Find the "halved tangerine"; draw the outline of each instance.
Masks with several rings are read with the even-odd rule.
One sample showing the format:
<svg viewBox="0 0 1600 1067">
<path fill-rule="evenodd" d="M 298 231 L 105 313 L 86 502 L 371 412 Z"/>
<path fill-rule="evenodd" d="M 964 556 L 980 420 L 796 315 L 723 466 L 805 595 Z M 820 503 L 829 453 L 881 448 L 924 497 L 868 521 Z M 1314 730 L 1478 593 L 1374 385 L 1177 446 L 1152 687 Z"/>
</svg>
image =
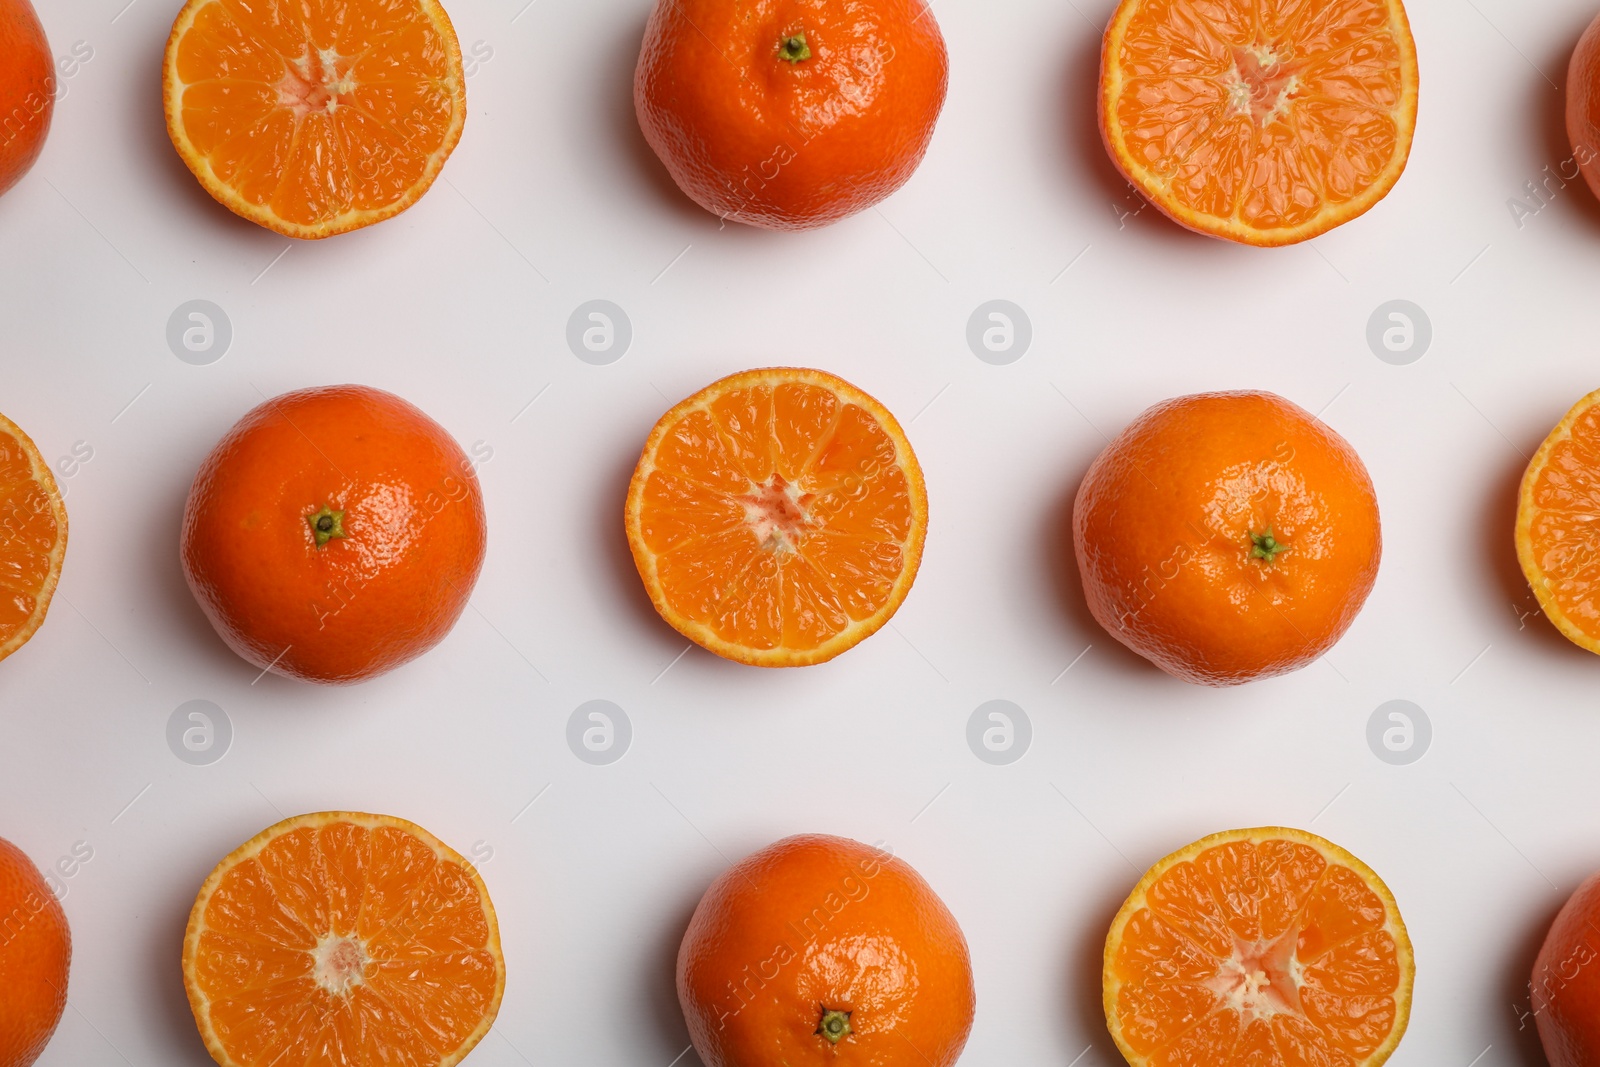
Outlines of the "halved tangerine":
<svg viewBox="0 0 1600 1067">
<path fill-rule="evenodd" d="M 1579 399 L 1547 437 L 1527 467 L 1520 486 L 1515 532 L 1516 549 L 1523 572 L 1544 614 L 1570 641 L 1591 652 L 1600 653 L 1600 407 L 1600 390 Z"/>
<path fill-rule="evenodd" d="M 174 24 L 163 60 L 163 94 L 167 125 L 174 147 L 206 190 L 229 210 L 287 236 L 314 240 L 369 225 L 406 210 L 431 186 L 460 137 L 465 119 L 465 81 L 458 39 L 445 11 L 435 0 L 326 0 L 314 3 L 255 2 L 251 0 L 188 0 Z"/>
<path fill-rule="evenodd" d="M 1407 1028 L 1414 972 L 1411 943 L 1391 892 L 1370 868 L 1339 846 L 1308 832 L 1285 828 L 1233 830 L 1208 836 L 1161 860 L 1144 875 L 1117 915 L 1107 936 L 1103 969 L 1104 1008 L 1109 1030 L 1128 1063 L 1134 1067 L 1373 1067 L 1387 1060 Z"/>
<path fill-rule="evenodd" d="M 1110 155 L 1127 180 L 1166 215 L 1192 230 L 1248 244 L 1281 245 L 1310 239 L 1365 212 L 1392 188 L 1406 165 L 1415 123 L 1419 83 L 1415 47 L 1401 0 L 1121 0 L 1105 33 L 1101 69 L 1100 127 Z"/>
<path fill-rule="evenodd" d="M 502 999 L 506 979 L 495 912 L 483 881 L 470 863 L 419 826 L 391 816 L 326 811 L 292 818 L 268 828 L 224 858 L 202 886 L 191 913 L 183 948 L 184 984 L 199 1031 L 212 1057 L 225 1067 L 372 1064 L 441 1067 L 457 1064 L 491 1028 Z"/>
<path fill-rule="evenodd" d="M 61 575 L 68 534 L 68 520 L 64 501 L 49 467 L 31 439 L 13 422 L 0 414 L 0 661 L 28 642 L 43 623 Z"/>
<path fill-rule="evenodd" d="M 777 367 L 743 372 L 718 380 L 671 409 L 658 421 L 646 443 L 629 487 L 626 529 L 636 566 L 658 613 L 684 636 L 719 655 L 751 665 L 774 667 L 823 663 L 857 644 L 889 621 L 908 593 L 920 563 L 927 520 L 926 492 L 919 464 L 899 424 L 883 405 L 853 385 L 824 371 Z"/>
</svg>

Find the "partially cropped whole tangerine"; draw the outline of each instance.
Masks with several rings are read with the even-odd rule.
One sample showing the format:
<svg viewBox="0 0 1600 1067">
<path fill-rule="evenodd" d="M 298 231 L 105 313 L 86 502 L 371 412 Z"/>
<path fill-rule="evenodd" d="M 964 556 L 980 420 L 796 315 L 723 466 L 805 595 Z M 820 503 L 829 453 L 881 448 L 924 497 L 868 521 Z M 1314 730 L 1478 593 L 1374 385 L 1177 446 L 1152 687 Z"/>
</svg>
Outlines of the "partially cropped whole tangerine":
<svg viewBox="0 0 1600 1067">
<path fill-rule="evenodd" d="M 190 588 L 216 630 L 236 653 L 261 670 L 319 683 L 348 684 L 374 677 L 416 658 L 442 641 L 463 612 L 481 569 L 486 547 L 485 511 L 474 464 L 444 429 L 411 403 L 378 389 L 348 385 L 301 390 L 271 399 L 249 412 L 223 438 L 201 466 L 188 498 L 182 523 L 181 557 Z"/>
<path fill-rule="evenodd" d="M 0 1067 L 28 1067 L 40 1057 L 55 1031 L 65 1009 L 71 956 L 71 937 L 64 910 L 39 870 L 20 849 L 0 838 L 0 992 Z"/>
<path fill-rule="evenodd" d="M 44 31 L 30 0 L 0 0 L 0 72 L 0 195 L 13 187 L 33 165 L 41 152 L 51 123 L 56 89 L 54 63 Z"/>
<path fill-rule="evenodd" d="M 877 204 L 904 184 L 923 158 L 945 98 L 949 67 L 945 44 L 932 12 L 918 0 L 658 0 L 647 25 L 635 77 L 635 109 L 645 137 L 680 188 L 699 205 L 722 218 L 770 229 L 798 230 L 826 225 Z"/>
<path fill-rule="evenodd" d="M 1600 1062 L 1600 932 L 1600 873 L 1587 879 L 1564 904 L 1552 924 L 1536 958 L 1531 979 L 1531 1002 L 1537 1030 L 1550 1067 L 1591 1067 Z"/>
<path fill-rule="evenodd" d="M 952 1067 L 965 1045 L 974 1019 L 975 997 L 968 945 L 954 917 L 918 872 L 887 851 L 835 836 L 811 834 L 786 838 L 737 862 L 711 884 L 692 916 L 677 960 L 677 988 L 693 1045 L 705 1067 L 820 1067 L 842 1063 L 876 1067 Z"/>
<path fill-rule="evenodd" d="M 1566 127 L 1574 155 L 1571 162 L 1579 168 L 1592 192 L 1600 197 L 1600 16 L 1596 16 L 1582 34 L 1570 60 L 1566 85 Z"/>
<path fill-rule="evenodd" d="M 1382 553 L 1377 497 L 1367 472 L 1355 450 L 1318 418 L 1279 396 L 1262 392 L 1224 392 L 1178 397 L 1147 409 L 1107 446 L 1091 466 L 1079 488 L 1074 505 L 1074 544 L 1085 596 L 1093 616 L 1116 639 L 1181 680 L 1224 687 L 1295 670 L 1326 654 L 1351 625 L 1375 582 Z"/>
</svg>

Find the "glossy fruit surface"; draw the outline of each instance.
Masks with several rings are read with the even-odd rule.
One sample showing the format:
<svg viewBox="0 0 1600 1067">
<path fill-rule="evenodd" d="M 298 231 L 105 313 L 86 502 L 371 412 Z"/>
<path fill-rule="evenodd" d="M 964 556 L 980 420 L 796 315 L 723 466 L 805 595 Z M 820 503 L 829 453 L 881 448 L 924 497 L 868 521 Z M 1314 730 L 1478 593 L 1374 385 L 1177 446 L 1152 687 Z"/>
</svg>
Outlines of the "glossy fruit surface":
<svg viewBox="0 0 1600 1067">
<path fill-rule="evenodd" d="M 1600 533 L 1593 521 L 1600 501 L 1600 397 L 1600 390 L 1581 398 L 1549 434 L 1527 468 L 1520 486 L 1514 542 L 1523 572 L 1545 615 L 1569 640 L 1591 652 L 1600 653 L 1600 555 Z"/>
<path fill-rule="evenodd" d="M 1078 490 L 1074 510 L 1074 544 L 1085 596 L 1095 618 L 1113 637 L 1175 676 L 1199 684 L 1232 685 L 1297 669 L 1323 655 L 1349 628 L 1375 582 L 1382 550 L 1376 495 L 1365 468 L 1351 446 L 1310 413 L 1269 392 L 1227 392 L 1179 397 L 1148 408 L 1106 447 L 1087 472 Z"/>
<path fill-rule="evenodd" d="M 1305 831 L 1277 827 L 1229 831 L 1208 836 L 1163 859 L 1143 876 L 1117 915 L 1107 937 L 1104 959 L 1104 1009 L 1111 1034 L 1130 1067 L 1375 1067 L 1389 1058 L 1407 1028 L 1415 969 L 1409 936 L 1391 892 L 1369 867 L 1337 845 Z"/>
<path fill-rule="evenodd" d="M 1281 245 L 1309 239 L 1364 213 L 1393 188 L 1408 159 L 1417 112 L 1418 74 L 1414 42 L 1401 0 L 1121 0 L 1105 35 L 1101 68 L 1100 125 L 1111 158 L 1130 183 L 1170 218 L 1198 232 L 1253 245 Z"/>
<path fill-rule="evenodd" d="M 942 901 L 911 867 L 885 850 L 827 835 L 800 835 L 779 841 L 733 865 L 712 884 L 694 912 L 678 954 L 677 987 L 692 1041 L 705 1067 L 821 1067 L 826 1064 L 871 1067 L 949 1067 L 958 1060 L 973 1023 L 976 998 L 965 936 Z"/>
<path fill-rule="evenodd" d="M 1600 197 L 1600 16 L 1596 16 L 1581 36 L 1570 59 L 1565 91 L 1566 97 L 1565 123 L 1574 155 L 1572 160 L 1579 168 L 1592 192 Z"/>
<path fill-rule="evenodd" d="M 0 195 L 13 187 L 33 165 L 41 152 L 51 124 L 56 91 L 54 63 L 44 31 L 30 0 L 0 0 L 0 118 Z"/>
<path fill-rule="evenodd" d="M 393 394 L 362 386 L 333 386 L 285 394 L 253 408 L 215 447 L 196 476 L 182 519 L 181 556 L 190 588 L 216 630 L 235 652 L 260 669 L 321 683 L 353 683 L 384 673 L 426 652 L 446 636 L 464 610 L 480 571 L 486 548 L 485 512 L 473 464 L 445 430 L 417 408 Z"/>
<path fill-rule="evenodd" d="M 468 861 L 419 826 L 392 816 L 325 811 L 291 818 L 266 829 L 223 859 L 201 887 L 190 915 L 182 955 L 184 985 L 197 1026 L 211 1056 L 224 1067 L 279 1067 L 286 1064 L 448 1066 L 459 1063 L 491 1028 L 504 994 L 505 972 L 495 911 L 481 877 Z"/>
<path fill-rule="evenodd" d="M 6 658 L 30 640 L 44 622 L 61 575 L 68 536 L 68 521 L 64 501 L 51 471 L 32 440 L 14 423 L 0 414 L 0 659 Z"/>
<path fill-rule="evenodd" d="M 55 1031 L 66 1007 L 72 949 L 70 932 L 63 909 L 40 871 L 17 847 L 0 838 L 0 1067 L 28 1067 L 40 1057 Z"/>
<path fill-rule="evenodd" d="M 1563 906 L 1548 932 L 1534 965 L 1531 982 L 1533 1015 L 1549 1067 L 1591 1067 L 1600 1062 L 1600 933 L 1600 874 L 1586 879 Z"/>
<path fill-rule="evenodd" d="M 945 45 L 932 12 L 919 0 L 658 0 L 649 20 L 635 77 L 635 109 L 644 135 L 680 188 L 696 203 L 723 218 L 771 229 L 796 230 L 824 225 L 873 206 L 905 183 L 923 158 L 944 100 L 949 69 Z"/>
<path fill-rule="evenodd" d="M 886 623 L 907 596 L 920 562 L 927 522 L 927 500 L 920 468 L 899 424 L 881 404 L 844 380 L 817 370 L 774 368 L 737 373 L 713 383 L 668 411 L 650 433 L 630 484 L 625 519 L 633 560 L 661 617 L 689 639 L 725 658 L 762 667 L 796 666 L 827 661 L 859 643 Z"/>
<path fill-rule="evenodd" d="M 169 36 L 163 67 L 163 94 L 168 131 L 175 148 L 205 189 L 229 210 L 288 237 L 322 238 L 379 222 L 409 208 L 431 186 L 460 137 L 465 117 L 465 80 L 459 44 L 449 18 L 435 0 L 336 0 L 297 4 L 243 0 L 187 0 Z"/>
</svg>

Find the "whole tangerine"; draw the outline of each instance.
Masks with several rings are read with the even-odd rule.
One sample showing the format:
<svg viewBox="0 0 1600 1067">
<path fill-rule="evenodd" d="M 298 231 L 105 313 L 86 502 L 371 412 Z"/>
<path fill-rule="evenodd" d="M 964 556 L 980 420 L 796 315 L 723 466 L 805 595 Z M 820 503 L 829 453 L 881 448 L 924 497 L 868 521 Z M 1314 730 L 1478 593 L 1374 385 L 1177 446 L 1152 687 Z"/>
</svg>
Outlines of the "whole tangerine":
<svg viewBox="0 0 1600 1067">
<path fill-rule="evenodd" d="M 0 838 L 0 991 L 0 1067 L 28 1067 L 39 1058 L 55 1031 L 66 1006 L 72 939 L 64 911 L 42 874 L 20 849 Z"/>
<path fill-rule="evenodd" d="M 54 63 L 44 31 L 30 0 L 0 0 L 0 55 L 6 58 L 0 66 L 0 195 L 13 187 L 32 166 L 42 150 L 52 119 L 56 89 Z"/>
<path fill-rule="evenodd" d="M 361 385 L 302 389 L 267 401 L 249 412 L 228 432 L 203 463 L 190 491 L 182 521 L 181 556 L 189 587 L 216 630 L 234 651 L 260 669 L 319 683 L 350 684 L 393 670 L 439 644 L 461 616 L 480 572 L 486 549 L 485 511 L 474 465 L 445 429 L 413 405 L 395 395 Z"/>
<path fill-rule="evenodd" d="M 683 192 L 706 210 L 724 218 L 769 229 L 798 230 L 826 225 L 874 205 L 905 184 L 923 157 L 945 98 L 949 70 L 945 43 L 933 16 L 921 0 L 658 0 L 649 18 L 635 76 L 635 109 L 645 138 Z"/>
<path fill-rule="evenodd" d="M 1281 397 L 1266 392 L 1219 392 L 1180 397 L 1150 407 L 1116 437 L 1094 461 L 1078 489 L 1074 509 L 1074 545 L 1085 596 L 1094 618 L 1117 640 L 1180 680 L 1224 687 L 1291 671 L 1321 657 L 1349 628 L 1374 584 L 1382 553 L 1377 494 L 1355 449 L 1316 417 Z"/>
<path fill-rule="evenodd" d="M 1531 980 L 1532 1007 L 1537 1030 L 1550 1067 L 1589 1067 L 1600 1062 L 1600 957 L 1600 873 L 1585 880 L 1558 912 L 1536 957 Z"/>
<path fill-rule="evenodd" d="M 706 1067 L 808 1067 L 845 1062 L 874 1067 L 949 1067 L 956 1062 L 969 1036 L 975 1009 L 973 978 L 966 939 L 946 906 L 913 868 L 884 850 L 839 837 L 811 834 L 786 838 L 736 863 L 713 882 L 695 910 L 677 956 L 677 988 L 693 1045 Z"/>
</svg>

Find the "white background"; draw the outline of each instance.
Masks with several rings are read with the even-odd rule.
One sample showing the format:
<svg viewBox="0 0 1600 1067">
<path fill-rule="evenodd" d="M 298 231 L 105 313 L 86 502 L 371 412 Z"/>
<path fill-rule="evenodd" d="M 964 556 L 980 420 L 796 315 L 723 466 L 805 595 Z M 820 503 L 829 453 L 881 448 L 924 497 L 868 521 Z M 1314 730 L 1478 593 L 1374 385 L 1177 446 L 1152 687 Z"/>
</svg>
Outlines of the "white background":
<svg viewBox="0 0 1600 1067">
<path fill-rule="evenodd" d="M 1099 1012 L 1099 951 L 1107 922 L 1140 871 L 1170 850 L 1223 827 L 1284 823 L 1320 831 L 1369 861 L 1393 887 L 1415 939 L 1418 971 L 1412 1026 L 1393 1064 L 1496 1067 L 1540 1062 L 1531 1026 L 1518 1032 L 1530 963 L 1555 908 L 1600 862 L 1600 661 L 1570 646 L 1534 612 L 1510 546 L 1516 482 L 1528 456 L 1573 400 L 1597 386 L 1600 207 L 1580 181 L 1517 223 L 1507 201 L 1567 156 L 1558 84 L 1595 0 L 1414 0 L 1422 114 L 1408 173 L 1378 208 L 1310 245 L 1263 252 L 1188 235 L 1138 203 L 1107 163 L 1093 120 L 1099 37 L 1113 0 L 940 0 L 952 71 L 948 103 L 924 166 L 882 209 L 803 236 L 722 227 L 677 193 L 637 133 L 630 93 L 646 0 L 455 0 L 448 7 L 475 67 L 465 136 L 434 190 L 399 219 L 320 243 L 295 243 L 235 218 L 208 199 L 172 151 L 163 128 L 158 70 L 174 0 L 45 0 L 41 14 L 57 56 L 84 41 L 94 57 L 67 80 L 42 161 L 0 204 L 1 405 L 54 461 L 84 442 L 94 457 L 66 480 L 72 535 L 59 597 L 42 632 L 0 668 L 0 832 L 46 866 L 83 840 L 95 855 L 66 885 L 75 946 L 70 1009 L 42 1064 L 207 1064 L 180 988 L 181 931 L 196 888 L 218 858 L 279 816 L 335 807 L 414 818 L 462 850 L 493 849 L 483 868 L 504 928 L 510 983 L 499 1023 L 471 1063 L 669 1066 L 688 1046 L 671 979 L 676 945 L 697 896 L 728 862 L 789 833 L 821 830 L 889 844 L 932 881 L 970 937 L 980 1001 L 967 1064 L 1116 1064 Z M 1380 494 L 1386 546 L 1381 576 L 1363 614 L 1326 661 L 1285 678 L 1214 692 L 1176 682 L 1119 648 L 1087 616 L 1066 545 L 1071 493 L 1103 441 L 1150 403 L 1179 393 L 1240 386 L 1275 390 L 1325 417 L 1365 458 Z M 447 642 L 418 662 L 354 689 L 323 689 L 258 674 L 218 641 L 188 595 L 176 557 L 181 510 L 193 472 L 221 433 L 265 395 L 346 380 L 390 389 L 422 405 L 467 447 L 482 442 L 491 549 L 473 604 Z M 829 665 L 775 673 L 733 665 L 686 644 L 653 614 L 628 557 L 620 520 L 625 484 L 645 434 L 668 404 L 733 370 L 785 362 L 842 373 L 898 412 L 925 467 L 932 513 L 921 577 L 891 627 Z M 632 317 L 633 347 L 610 367 L 580 363 L 563 340 L 568 314 L 592 298 L 615 300 Z M 1032 317 L 1033 349 L 1009 367 L 980 363 L 964 341 L 968 315 L 990 298 L 1015 300 Z M 633 748 L 611 767 L 582 764 L 564 742 L 568 714 L 596 697 L 616 701 L 632 717 Z M 1397 697 L 1421 704 L 1435 727 L 1431 751 L 1411 767 L 1380 763 L 1364 740 L 1372 709 Z M 1032 717 L 1033 748 L 1014 766 L 986 766 L 966 746 L 967 716 L 996 697 L 1015 701 Z M 1396 297 L 1416 301 L 1433 320 L 1433 347 L 1410 367 L 1381 363 L 1363 336 L 1372 310 Z M 224 707 L 237 735 L 221 763 L 193 768 L 167 750 L 167 717 L 192 698 Z M 167 349 L 167 316 L 195 297 L 225 308 L 235 339 L 220 363 L 191 367 Z"/>
</svg>

